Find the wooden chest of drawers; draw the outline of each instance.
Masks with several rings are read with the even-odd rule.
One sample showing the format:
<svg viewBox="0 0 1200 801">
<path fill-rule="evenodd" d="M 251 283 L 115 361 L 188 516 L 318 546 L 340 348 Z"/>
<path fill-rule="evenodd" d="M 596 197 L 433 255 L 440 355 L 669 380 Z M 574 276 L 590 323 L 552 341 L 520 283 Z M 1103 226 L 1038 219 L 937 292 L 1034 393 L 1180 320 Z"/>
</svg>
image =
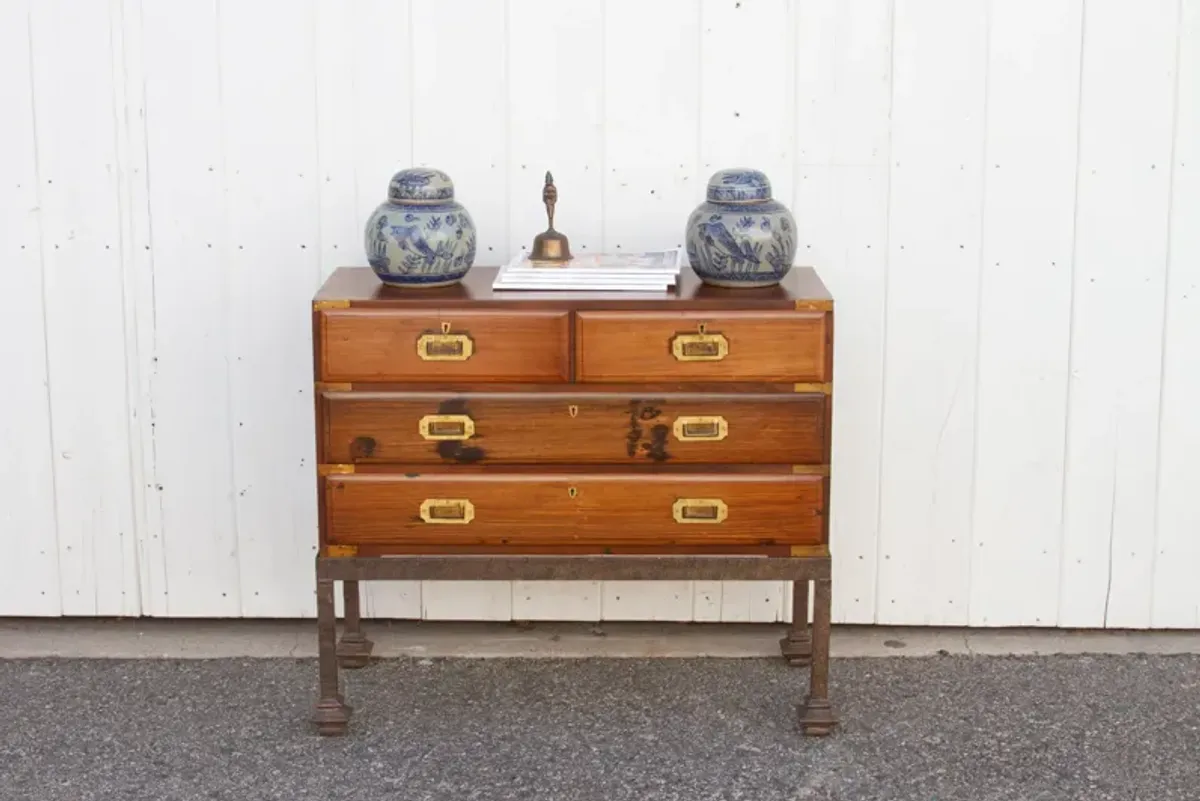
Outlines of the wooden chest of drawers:
<svg viewBox="0 0 1200 801">
<path fill-rule="evenodd" d="M 831 564 L 828 543 L 833 303 L 813 269 L 795 268 L 778 288 L 730 291 L 704 286 L 685 268 L 678 291 L 660 294 L 533 292 L 491 292 L 495 268 L 476 267 L 458 287 L 411 291 L 388 289 L 366 267 L 336 270 L 313 301 L 313 329 L 320 536 L 317 574 L 321 688 L 313 719 L 322 734 L 344 733 L 350 714 L 339 688 L 339 669 L 367 665 L 372 650 L 360 621 L 359 581 L 379 579 L 725 579 L 793 581 L 793 623 L 780 648 L 791 664 L 811 666 L 810 692 L 800 707 L 800 725 L 808 734 L 826 734 L 836 725 L 827 694 Z M 343 581 L 345 617 L 341 639 L 337 640 L 333 582 Z M 809 582 L 815 586 L 812 627 L 809 623 Z"/>
</svg>

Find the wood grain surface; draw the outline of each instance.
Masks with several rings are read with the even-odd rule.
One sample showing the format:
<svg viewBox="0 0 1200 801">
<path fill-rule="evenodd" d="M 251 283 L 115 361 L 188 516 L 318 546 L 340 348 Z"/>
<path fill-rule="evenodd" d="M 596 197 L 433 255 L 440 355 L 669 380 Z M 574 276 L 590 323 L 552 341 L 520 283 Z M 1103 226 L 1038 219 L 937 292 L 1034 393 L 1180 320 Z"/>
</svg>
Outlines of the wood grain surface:
<svg viewBox="0 0 1200 801">
<path fill-rule="evenodd" d="M 365 474 L 335 475 L 324 478 L 328 543 L 347 544 L 614 545 L 818 544 L 823 536 L 823 477 L 802 475 L 524 475 L 497 472 L 479 475 L 413 474 Z M 467 500 L 473 509 L 469 523 L 427 522 L 421 516 L 422 502 L 438 500 L 432 519 L 447 520 L 463 513 L 455 505 Z M 697 522 L 676 522 L 672 507 L 682 499 L 696 499 L 689 507 Z M 714 500 L 727 505 L 726 517 L 719 523 L 707 518 Z"/>
<path fill-rule="evenodd" d="M 444 312 L 416 310 L 329 309 L 320 312 L 320 381 L 423 381 L 427 380 L 518 381 L 565 381 L 570 377 L 568 312 L 560 311 L 517 310 L 493 311 L 458 309 Z M 426 360 L 418 353 L 421 336 L 448 336 L 469 337 L 470 356 L 462 360 Z"/>
<path fill-rule="evenodd" d="M 650 380 L 694 380 L 823 382 L 828 374 L 826 313 L 818 312 L 772 311 L 664 312 L 634 311 L 581 311 L 576 314 L 576 379 L 587 382 L 612 382 Z M 701 336 L 722 337 L 727 351 L 716 358 L 688 361 L 687 345 L 672 349 L 677 339 Z"/>
<path fill-rule="evenodd" d="M 315 303 L 345 303 L 354 307 L 389 308 L 467 308 L 624 309 L 632 305 L 645 309 L 699 309 L 703 308 L 794 309 L 798 304 L 829 309 L 833 303 L 830 293 L 814 269 L 806 266 L 795 266 L 778 286 L 755 289 L 730 289 L 703 285 L 689 267 L 681 271 L 677 289 L 665 292 L 496 291 L 491 288 L 499 269 L 494 266 L 480 265 L 472 268 L 460 284 L 448 287 L 415 290 L 390 287 L 382 284 L 369 267 L 339 267 L 331 274 L 314 298 Z"/>
<path fill-rule="evenodd" d="M 322 462 L 331 463 L 485 464 L 524 463 L 713 463 L 822 463 L 826 456 L 825 394 L 739 394 L 727 392 L 720 394 L 697 393 L 641 394 L 580 392 L 514 393 L 322 392 L 321 396 L 324 426 Z"/>
</svg>

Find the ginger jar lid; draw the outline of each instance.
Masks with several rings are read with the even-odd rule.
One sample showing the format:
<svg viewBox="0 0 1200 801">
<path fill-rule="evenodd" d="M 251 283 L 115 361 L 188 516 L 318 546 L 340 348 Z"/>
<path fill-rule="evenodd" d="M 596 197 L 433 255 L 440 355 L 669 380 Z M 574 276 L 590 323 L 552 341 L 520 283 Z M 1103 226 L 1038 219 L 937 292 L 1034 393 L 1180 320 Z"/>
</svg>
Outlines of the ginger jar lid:
<svg viewBox="0 0 1200 801">
<path fill-rule="evenodd" d="M 387 198 L 389 203 L 432 203 L 443 202 L 454 198 L 454 188 L 452 180 L 446 173 L 437 169 L 436 168 L 408 168 L 395 173 L 389 182 Z"/>
<path fill-rule="evenodd" d="M 713 174 L 708 181 L 706 195 L 708 201 L 725 203 L 760 202 L 770 200 L 772 196 L 770 183 L 766 175 L 759 170 L 748 168 L 732 168 L 721 170 Z"/>
</svg>

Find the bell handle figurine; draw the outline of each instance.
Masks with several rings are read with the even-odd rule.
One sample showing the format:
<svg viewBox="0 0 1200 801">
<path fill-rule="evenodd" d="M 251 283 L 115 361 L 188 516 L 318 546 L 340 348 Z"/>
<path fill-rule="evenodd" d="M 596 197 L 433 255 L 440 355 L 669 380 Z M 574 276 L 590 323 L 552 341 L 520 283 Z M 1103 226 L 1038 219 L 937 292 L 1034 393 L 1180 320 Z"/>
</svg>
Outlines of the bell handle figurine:
<svg viewBox="0 0 1200 801">
<path fill-rule="evenodd" d="M 554 229 L 554 214 L 558 196 L 551 172 L 547 170 L 542 194 L 542 198 L 547 212 L 548 229 L 535 237 L 530 257 L 530 262 L 537 266 L 563 266 L 572 260 L 567 237 Z"/>
<path fill-rule="evenodd" d="M 548 217 L 548 231 L 554 231 L 554 211 L 557 199 L 557 189 L 553 181 L 551 172 L 547 170 L 545 178 L 545 183 L 542 196 L 544 204 L 546 208 Z"/>
</svg>

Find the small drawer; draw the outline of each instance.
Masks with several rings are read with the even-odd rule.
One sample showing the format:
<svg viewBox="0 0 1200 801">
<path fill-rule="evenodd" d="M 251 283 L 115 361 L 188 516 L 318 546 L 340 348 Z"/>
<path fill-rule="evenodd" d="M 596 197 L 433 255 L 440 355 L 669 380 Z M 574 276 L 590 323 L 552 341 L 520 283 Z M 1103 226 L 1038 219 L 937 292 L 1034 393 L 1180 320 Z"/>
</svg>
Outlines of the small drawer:
<svg viewBox="0 0 1200 801">
<path fill-rule="evenodd" d="M 648 396 L 619 393 L 473 393 L 322 391 L 323 463 L 486 464 L 542 463 L 783 464 L 812 464 L 826 462 L 827 396 L 820 394 L 752 394 L 672 393 Z"/>
<path fill-rule="evenodd" d="M 497 312 L 453 309 L 442 312 L 359 309 L 323 310 L 319 328 L 320 380 L 344 382 L 432 381 L 463 380 L 491 382 L 566 382 L 570 376 L 569 314 L 564 311 L 511 311 Z"/>
<path fill-rule="evenodd" d="M 770 474 L 623 475 L 473 474 L 460 475 L 360 473 L 325 477 L 325 515 L 329 543 L 352 545 L 610 545 L 816 545 L 824 542 L 824 477 L 806 475 Z"/>
<path fill-rule="evenodd" d="M 702 313 L 579 311 L 576 326 L 577 379 L 586 382 L 628 382 L 654 380 L 704 381 L 721 380 L 775 382 L 825 382 L 829 380 L 828 321 L 826 312 L 783 311 Z"/>
</svg>

